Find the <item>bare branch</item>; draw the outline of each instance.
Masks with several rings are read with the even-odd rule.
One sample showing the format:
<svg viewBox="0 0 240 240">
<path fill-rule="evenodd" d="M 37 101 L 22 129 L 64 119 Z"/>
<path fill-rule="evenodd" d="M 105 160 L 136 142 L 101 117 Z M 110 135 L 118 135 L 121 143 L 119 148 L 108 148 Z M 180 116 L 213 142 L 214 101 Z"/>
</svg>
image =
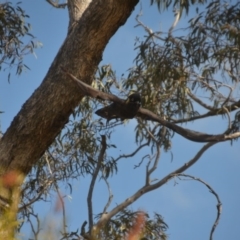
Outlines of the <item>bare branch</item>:
<svg viewBox="0 0 240 240">
<path fill-rule="evenodd" d="M 34 225 L 30 219 L 30 217 L 28 217 L 28 221 L 30 224 L 32 233 L 34 234 L 34 239 L 38 239 L 38 235 L 39 235 L 41 229 L 40 226 L 40 220 L 38 216 L 38 214 L 35 214 L 32 212 L 29 214 L 34 217 L 35 217 L 35 218 L 37 222 L 36 231 L 35 228 L 35 223 Z"/>
<path fill-rule="evenodd" d="M 156 170 L 160 159 L 160 146 L 161 145 L 157 144 L 157 151 L 154 162 L 153 166 L 149 169 L 150 164 L 150 160 L 149 163 L 146 168 L 146 187 L 148 184 L 149 186 L 151 182 L 150 178 L 150 175 Z"/>
<path fill-rule="evenodd" d="M 71 74 L 63 67 L 61 67 L 61 70 L 67 74 L 70 78 L 71 80 L 75 81 L 78 85 L 81 91 L 88 96 L 98 99 L 103 100 L 107 100 L 111 101 L 121 104 L 125 103 L 123 102 L 125 101 L 121 99 L 114 95 L 105 93 L 97 90 L 89 85 L 88 85 L 82 81 L 81 81 Z"/>
<path fill-rule="evenodd" d="M 234 111 L 240 108 L 240 101 L 233 103 L 232 105 L 226 106 L 220 108 L 216 108 L 212 111 L 210 111 L 206 113 L 201 115 L 188 118 L 177 120 L 173 119 L 171 120 L 175 123 L 182 123 L 190 121 L 192 121 L 205 118 L 208 117 L 221 115 L 226 114 L 226 109 L 229 113 L 230 112 Z"/>
<path fill-rule="evenodd" d="M 176 10 L 175 8 L 175 19 L 173 23 L 168 32 L 169 35 L 171 35 L 174 28 L 175 28 L 179 21 L 181 16 L 181 14 L 180 10 Z"/>
<path fill-rule="evenodd" d="M 213 143 L 208 143 L 203 146 L 195 156 L 195 157 L 188 162 L 184 164 L 184 165 L 173 172 L 169 174 L 162 179 L 157 182 L 157 183 L 150 185 L 146 185 L 138 190 L 137 192 L 116 207 L 112 209 L 109 213 L 102 215 L 102 216 L 95 227 L 98 229 L 102 226 L 117 213 L 125 208 L 134 202 L 139 198 L 148 192 L 152 191 L 160 187 L 170 180 L 171 179 L 178 174 L 183 172 L 189 168 L 199 160 L 199 159 L 206 150 L 215 144 L 217 143 L 215 142 Z"/>
<path fill-rule="evenodd" d="M 135 151 L 130 154 L 124 155 L 126 154 L 121 155 L 117 158 L 116 158 L 115 162 L 119 161 L 121 158 L 127 158 L 132 157 L 140 150 L 144 147 L 149 145 L 149 141 L 139 146 Z"/>
<path fill-rule="evenodd" d="M 111 190 L 110 185 L 106 178 L 107 177 L 102 176 L 102 177 L 104 180 L 107 186 L 109 194 L 109 197 L 107 202 L 103 210 L 103 214 L 107 212 L 107 210 L 111 203 L 113 198 L 113 195 Z"/>
<path fill-rule="evenodd" d="M 215 111 L 215 108 L 211 106 L 208 105 L 202 101 L 193 94 L 190 92 L 192 91 L 188 91 L 188 96 L 189 96 L 196 102 L 201 106 L 211 111 L 211 112 Z"/>
<path fill-rule="evenodd" d="M 103 162 L 104 156 L 106 149 L 106 137 L 105 135 L 101 135 L 101 143 L 102 147 L 98 157 L 97 165 L 95 170 L 93 174 L 89 189 L 87 199 L 88 209 L 89 227 L 89 232 L 90 232 L 93 226 L 93 216 L 92 201 L 92 197 L 93 191 L 97 176 L 100 170 L 102 162 Z"/>
<path fill-rule="evenodd" d="M 218 195 L 209 184 L 202 180 L 203 179 L 197 178 L 196 177 L 186 174 L 181 174 L 183 173 L 176 175 L 179 176 L 187 177 L 200 182 L 205 185 L 216 198 L 218 203 L 217 206 L 217 216 L 215 221 L 212 227 L 210 234 L 210 240 L 214 239 L 213 238 L 213 234 L 217 225 L 218 225 L 220 218 L 220 217 L 222 210 L 222 204 L 220 199 Z"/>
<path fill-rule="evenodd" d="M 145 158 L 149 157 L 150 158 L 149 154 L 148 154 L 144 156 L 143 156 L 140 162 L 136 165 L 134 165 L 134 169 L 136 169 L 136 168 L 140 167 L 143 162 Z"/>
<path fill-rule="evenodd" d="M 58 1 L 48 0 L 46 0 L 49 4 L 56 8 L 63 8 L 64 9 L 67 5 L 67 3 L 65 3 L 59 4 Z"/>
<path fill-rule="evenodd" d="M 141 26 L 142 26 L 147 33 L 148 33 L 149 37 L 153 36 L 154 34 L 153 30 L 148 27 L 139 20 L 139 17 L 142 16 L 142 12 L 138 13 L 140 14 L 137 14 L 136 18 L 135 18 L 138 23 L 138 25 L 134 27 Z"/>
<path fill-rule="evenodd" d="M 149 35 L 145 42 L 146 42 L 151 38 L 153 37 L 161 40 L 164 41 L 164 39 L 160 37 L 158 33 L 155 32 L 144 24 L 144 23 L 139 20 L 139 16 L 140 17 L 142 16 L 142 12 L 141 12 L 138 14 L 137 15 L 135 19 L 138 23 L 135 27 L 141 26 L 147 33 Z"/>
<path fill-rule="evenodd" d="M 21 206 L 18 210 L 18 212 L 20 212 L 25 209 L 26 209 L 35 202 L 39 200 L 41 198 L 42 194 L 45 190 L 45 187 L 40 190 L 42 191 L 39 191 L 37 196 L 32 199 L 27 203 Z"/>
</svg>

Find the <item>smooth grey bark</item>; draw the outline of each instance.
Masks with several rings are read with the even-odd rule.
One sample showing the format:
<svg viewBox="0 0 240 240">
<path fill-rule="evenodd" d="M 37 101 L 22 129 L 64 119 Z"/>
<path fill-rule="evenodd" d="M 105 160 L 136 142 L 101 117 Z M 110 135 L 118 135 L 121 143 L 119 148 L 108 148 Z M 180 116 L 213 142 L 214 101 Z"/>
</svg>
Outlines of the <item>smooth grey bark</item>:
<svg viewBox="0 0 240 240">
<path fill-rule="evenodd" d="M 124 24 L 139 0 L 95 0 L 91 2 L 82 0 L 69 0 L 68 6 L 70 17 L 70 22 L 68 34 L 63 44 L 49 69 L 48 73 L 41 84 L 23 106 L 0 141 L 0 173 L 2 174 L 10 170 L 16 170 L 21 172 L 26 175 L 53 141 L 67 122 L 70 115 L 83 96 L 79 92 L 74 82 L 70 81 L 68 77 L 60 70 L 60 66 L 64 66 L 71 73 L 86 83 L 90 84 L 98 65 L 102 58 L 102 54 L 109 40 L 114 34 L 120 26 Z M 81 5 L 84 1 L 85 5 Z"/>
</svg>

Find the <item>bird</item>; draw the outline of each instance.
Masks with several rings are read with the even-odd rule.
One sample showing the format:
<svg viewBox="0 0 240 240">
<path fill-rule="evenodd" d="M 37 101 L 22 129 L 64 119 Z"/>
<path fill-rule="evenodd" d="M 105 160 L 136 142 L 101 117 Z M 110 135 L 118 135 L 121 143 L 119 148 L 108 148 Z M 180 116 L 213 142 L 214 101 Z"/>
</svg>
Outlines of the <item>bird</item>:
<svg viewBox="0 0 240 240">
<path fill-rule="evenodd" d="M 110 120 L 120 118 L 122 121 L 126 119 L 131 119 L 135 117 L 141 105 L 141 97 L 139 93 L 135 92 L 135 93 L 130 94 L 126 100 L 122 104 L 116 103 L 115 102 L 103 108 L 97 110 L 95 113 L 96 114 L 101 117 L 107 119 L 107 124 Z"/>
</svg>

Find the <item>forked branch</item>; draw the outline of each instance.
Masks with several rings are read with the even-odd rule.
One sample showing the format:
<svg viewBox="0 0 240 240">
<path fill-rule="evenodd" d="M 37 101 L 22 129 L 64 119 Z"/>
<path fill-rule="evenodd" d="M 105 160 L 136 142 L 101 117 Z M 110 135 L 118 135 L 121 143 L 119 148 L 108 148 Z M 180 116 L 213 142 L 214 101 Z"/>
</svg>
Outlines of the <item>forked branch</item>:
<svg viewBox="0 0 240 240">
<path fill-rule="evenodd" d="M 193 158 L 182 166 L 173 172 L 169 174 L 162 179 L 157 182 L 157 183 L 150 185 L 146 185 L 141 188 L 134 194 L 116 207 L 111 210 L 110 212 L 103 215 L 102 216 L 98 222 L 96 226 L 97 229 L 99 229 L 116 214 L 127 207 L 134 202 L 139 198 L 148 192 L 152 191 L 159 188 L 160 187 L 177 175 L 183 172 L 189 168 L 198 161 L 204 152 L 209 148 L 215 144 L 216 144 L 216 142 L 214 143 L 209 143 L 205 144 Z"/>
</svg>

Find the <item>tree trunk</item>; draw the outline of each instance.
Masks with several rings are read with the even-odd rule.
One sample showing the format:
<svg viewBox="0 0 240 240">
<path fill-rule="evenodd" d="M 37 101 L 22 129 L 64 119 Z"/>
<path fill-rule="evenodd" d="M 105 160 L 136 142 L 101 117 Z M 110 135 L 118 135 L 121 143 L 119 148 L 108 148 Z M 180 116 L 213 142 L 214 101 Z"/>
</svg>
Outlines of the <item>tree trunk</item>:
<svg viewBox="0 0 240 240">
<path fill-rule="evenodd" d="M 68 35 L 54 60 L 46 76 L 41 84 L 23 106 L 0 141 L 0 174 L 12 170 L 16 170 L 21 172 L 26 175 L 59 133 L 67 122 L 70 115 L 83 96 L 77 88 L 75 83 L 68 78 L 60 69 L 60 66 L 64 66 L 71 73 L 86 83 L 91 84 L 95 72 L 98 65 L 102 58 L 102 54 L 109 40 L 114 34 L 120 26 L 124 24 L 139 0 L 95 0 L 91 2 L 88 0 L 69 0 L 68 6 L 70 19 Z"/>
</svg>

